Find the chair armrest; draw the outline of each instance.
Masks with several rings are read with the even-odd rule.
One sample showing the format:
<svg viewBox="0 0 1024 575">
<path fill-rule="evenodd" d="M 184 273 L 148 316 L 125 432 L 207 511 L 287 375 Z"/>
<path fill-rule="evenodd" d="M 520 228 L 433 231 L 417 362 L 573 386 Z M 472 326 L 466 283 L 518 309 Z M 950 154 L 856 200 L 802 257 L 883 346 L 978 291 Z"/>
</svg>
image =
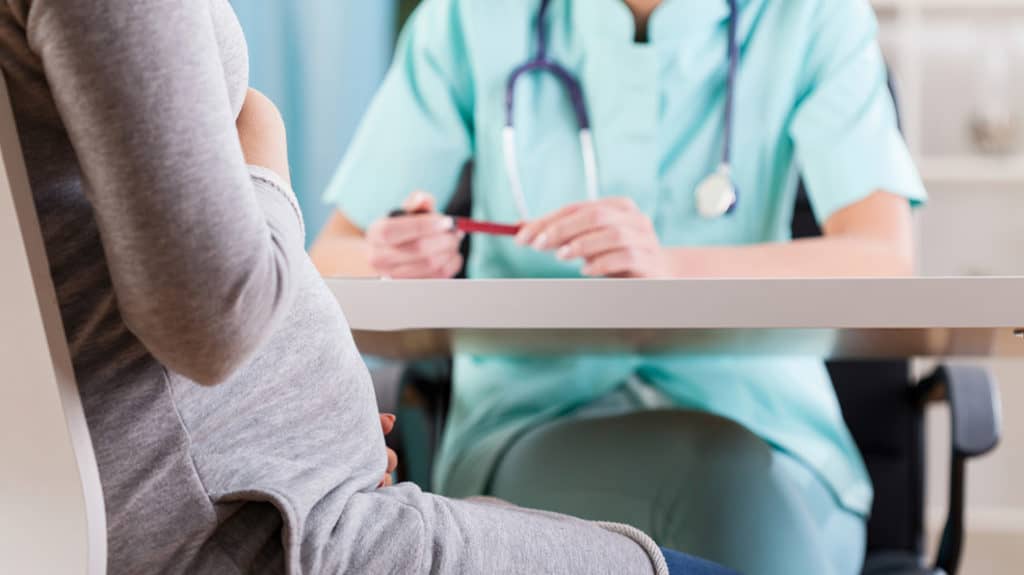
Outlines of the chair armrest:
<svg viewBox="0 0 1024 575">
<path fill-rule="evenodd" d="M 923 403 L 941 400 L 948 401 L 951 409 L 952 425 L 951 429 L 953 454 L 968 458 L 984 455 L 996 447 L 1000 439 L 1001 411 L 998 390 L 994 379 L 988 371 L 978 366 L 941 366 L 918 385 L 918 394 Z"/>
<path fill-rule="evenodd" d="M 994 380 L 987 370 L 971 366 L 942 366 L 918 385 L 917 396 L 922 405 L 934 401 L 945 400 L 949 402 L 951 414 L 951 463 L 948 514 L 935 564 L 936 569 L 951 575 L 957 572 L 962 552 L 964 534 L 965 484 L 965 464 L 967 459 L 982 455 L 994 449 L 999 442 L 1001 423 L 1001 412 L 998 391 Z"/>
</svg>

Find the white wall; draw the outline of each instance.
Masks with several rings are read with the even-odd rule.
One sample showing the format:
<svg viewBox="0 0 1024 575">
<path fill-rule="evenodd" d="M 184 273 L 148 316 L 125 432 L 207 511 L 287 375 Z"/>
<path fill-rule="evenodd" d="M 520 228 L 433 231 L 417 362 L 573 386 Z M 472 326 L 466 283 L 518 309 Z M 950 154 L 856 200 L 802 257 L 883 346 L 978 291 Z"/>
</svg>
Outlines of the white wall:
<svg viewBox="0 0 1024 575">
<path fill-rule="evenodd" d="M 919 268 L 924 275 L 1024 275 L 1024 130 L 1024 0 L 874 0 L 881 20 L 883 47 L 899 84 L 908 137 L 931 195 L 929 205 L 918 214 Z M 968 469 L 968 535 L 963 573 L 994 575 L 1021 573 L 1024 562 L 1024 375 L 1024 362 L 1008 361 L 986 362 L 999 382 L 1004 409 L 1002 445 L 994 452 Z M 933 550 L 940 536 L 948 487 L 949 443 L 948 409 L 938 406 L 930 411 L 928 420 L 927 513 L 930 544 Z M 1000 154 L 986 153 L 971 136 L 972 121 L 985 114 L 1007 117 L 1012 135 L 1008 148 Z"/>
</svg>

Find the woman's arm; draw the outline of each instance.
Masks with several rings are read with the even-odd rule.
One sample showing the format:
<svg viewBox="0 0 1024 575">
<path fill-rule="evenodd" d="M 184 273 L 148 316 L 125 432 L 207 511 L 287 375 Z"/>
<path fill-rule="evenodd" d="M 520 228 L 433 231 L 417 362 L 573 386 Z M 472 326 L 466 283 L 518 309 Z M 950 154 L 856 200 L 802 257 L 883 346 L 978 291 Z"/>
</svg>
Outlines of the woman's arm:
<svg viewBox="0 0 1024 575">
<path fill-rule="evenodd" d="M 207 0 L 115 0 L 82 2 L 69 0 L 30 0 L 26 26 L 30 42 L 43 63 L 47 79 L 80 163 L 86 192 L 96 218 L 119 308 L 127 325 L 155 357 L 171 369 L 205 385 L 221 382 L 254 353 L 290 307 L 295 291 L 292 268 L 304 258 L 302 223 L 293 197 L 284 182 L 283 140 L 263 150 L 247 145 L 252 157 L 280 171 L 246 167 L 225 78 L 225 67 L 214 27 L 213 5 Z M 284 130 L 270 122 L 252 133 L 280 137 Z M 240 48 L 223 58 L 237 67 L 245 54 Z M 264 137 L 243 135 L 251 144 Z"/>
<path fill-rule="evenodd" d="M 250 88 L 240 113 L 236 121 L 236 127 L 245 161 L 250 165 L 266 167 L 290 183 L 290 172 L 287 153 L 287 136 L 284 121 L 275 105 L 263 94 Z"/>
<path fill-rule="evenodd" d="M 613 198 L 572 205 L 524 227 L 517 240 L 541 250 L 554 250 L 562 260 L 584 259 L 584 274 L 594 276 L 662 278 L 781 277 L 903 276 L 913 272 L 913 247 L 910 208 L 905 198 L 884 192 L 877 192 L 864 199 L 836 212 L 825 221 L 823 237 L 784 243 L 721 247 L 662 247 L 650 219 L 628 198 Z"/>
</svg>

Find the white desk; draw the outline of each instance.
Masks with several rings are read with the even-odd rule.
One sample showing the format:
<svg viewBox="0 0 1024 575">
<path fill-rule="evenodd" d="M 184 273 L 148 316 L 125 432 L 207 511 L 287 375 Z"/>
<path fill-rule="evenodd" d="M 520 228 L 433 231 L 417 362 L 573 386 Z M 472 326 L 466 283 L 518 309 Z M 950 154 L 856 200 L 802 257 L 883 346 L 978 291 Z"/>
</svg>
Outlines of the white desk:
<svg viewBox="0 0 1024 575">
<path fill-rule="evenodd" d="M 399 280 L 327 279 L 347 316 L 362 352 L 386 357 L 411 358 L 448 353 L 454 343 L 466 351 L 541 354 L 556 354 L 569 352 L 735 354 L 804 354 L 829 358 L 984 357 L 1024 357 L 1024 340 L 1015 336 L 1015 329 L 1024 328 L 1024 278 L 918 278 L 906 279 L 726 280 Z"/>
</svg>

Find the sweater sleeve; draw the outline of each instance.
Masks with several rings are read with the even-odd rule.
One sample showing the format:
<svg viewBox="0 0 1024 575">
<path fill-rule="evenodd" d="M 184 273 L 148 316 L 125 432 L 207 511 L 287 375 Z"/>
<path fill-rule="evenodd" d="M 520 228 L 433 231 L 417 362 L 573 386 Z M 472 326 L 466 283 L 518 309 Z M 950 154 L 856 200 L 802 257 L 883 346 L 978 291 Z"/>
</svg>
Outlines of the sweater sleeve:
<svg viewBox="0 0 1024 575">
<path fill-rule="evenodd" d="M 80 164 L 86 195 L 94 211 L 118 304 L 126 324 L 158 360 L 178 373 L 205 385 L 221 382 L 255 352 L 294 299 L 296 263 L 304 256 L 303 228 L 290 189 L 268 170 L 246 168 L 239 141 L 210 0 L 29 0 L 26 27 L 30 45 L 41 60 L 57 107 Z"/>
<path fill-rule="evenodd" d="M 394 487 L 356 494 L 349 500 L 333 532 L 338 537 L 310 544 L 303 556 L 317 559 L 306 566 L 311 573 L 364 573 L 395 572 L 394 557 L 401 556 L 411 572 L 445 575 L 489 573 L 527 573 L 609 575 L 668 575 L 665 558 L 651 539 L 638 530 L 626 526 L 591 522 L 553 513 L 516 507 L 493 499 L 453 500 L 422 492 L 413 484 L 401 484 Z M 355 542 L 340 546 L 337 541 Z"/>
</svg>

